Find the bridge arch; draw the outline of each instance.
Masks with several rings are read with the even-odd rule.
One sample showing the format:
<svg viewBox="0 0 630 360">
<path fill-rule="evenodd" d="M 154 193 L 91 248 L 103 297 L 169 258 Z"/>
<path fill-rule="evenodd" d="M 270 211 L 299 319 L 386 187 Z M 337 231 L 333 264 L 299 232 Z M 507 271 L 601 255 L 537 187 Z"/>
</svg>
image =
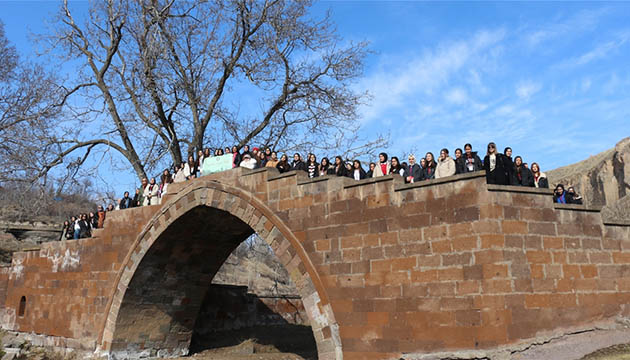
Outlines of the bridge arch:
<svg viewBox="0 0 630 360">
<path fill-rule="evenodd" d="M 137 237 L 121 266 L 108 303 L 106 316 L 98 341 L 99 349 L 103 352 L 128 356 L 150 349 L 159 350 L 158 355 L 181 355 L 187 353 L 196 316 L 203 299 L 194 289 L 201 289 L 204 283 L 206 288 L 222 264 L 236 246 L 254 231 L 270 245 L 275 254 L 287 270 L 301 297 L 313 331 L 320 359 L 342 359 L 342 352 L 338 326 L 321 280 L 299 240 L 285 224 L 260 200 L 251 193 L 213 180 L 199 179 L 172 195 L 147 224 Z M 137 307 L 137 311 L 148 311 L 142 316 L 152 316 L 155 322 L 141 326 L 125 321 L 126 309 L 135 309 L 131 303 L 150 302 L 157 298 L 162 299 L 158 310 L 149 311 L 144 307 Z M 149 289 L 140 289 L 133 284 L 150 284 L 156 279 L 155 271 L 149 270 L 160 268 L 170 260 L 163 259 L 166 253 L 184 258 L 178 263 L 170 262 L 172 276 L 167 283 L 157 284 Z M 196 237 L 193 245 L 199 247 L 187 253 L 168 239 L 192 226 L 192 231 L 182 235 Z M 199 240 L 203 235 L 194 235 L 194 225 L 223 239 L 216 244 L 211 239 Z M 223 219 L 222 225 L 218 222 L 198 223 L 206 217 Z M 206 257 L 206 261 L 188 258 L 198 251 Z M 195 279 L 183 279 L 175 274 L 180 271 L 187 275 L 200 276 Z M 160 287 L 166 291 L 160 294 Z"/>
</svg>

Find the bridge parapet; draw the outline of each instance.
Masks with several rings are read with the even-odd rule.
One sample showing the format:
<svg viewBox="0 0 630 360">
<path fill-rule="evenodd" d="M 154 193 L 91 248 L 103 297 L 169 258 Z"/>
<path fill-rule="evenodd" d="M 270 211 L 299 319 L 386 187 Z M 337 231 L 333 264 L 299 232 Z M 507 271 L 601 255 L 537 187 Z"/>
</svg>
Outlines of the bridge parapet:
<svg viewBox="0 0 630 360">
<path fill-rule="evenodd" d="M 304 172 L 279 174 L 275 169 L 248 170 L 240 168 L 171 186 L 161 205 L 109 212 L 104 229 L 95 238 L 45 244 L 40 251 L 17 253 L 11 267 L 0 270 L 0 299 L 4 307 L 3 327 L 13 330 L 38 333 L 79 342 L 85 348 L 110 350 L 112 338 L 124 346 L 117 311 L 130 305 L 125 301 L 126 291 L 159 239 L 182 220 L 193 227 L 198 208 L 205 208 L 218 219 L 236 217 L 263 236 L 301 287 L 307 313 L 314 327 L 321 358 L 388 358 L 407 352 L 426 352 L 459 349 L 493 349 L 537 338 L 592 328 L 594 323 L 628 315 L 630 296 L 630 226 L 603 223 L 598 209 L 553 204 L 550 190 L 487 185 L 483 172 L 406 185 L 400 176 L 394 175 L 360 181 L 328 176 L 309 180 Z M 138 345 L 145 334 L 148 340 L 141 345 L 157 348 L 176 340 L 169 335 L 124 325 L 131 344 Z M 25 314 L 19 317 L 20 296 L 27 297 Z M 181 350 L 187 346 L 184 338 L 174 347 Z M 171 259 L 173 266 L 184 266 L 180 260 Z M 181 241 L 195 238 L 184 234 Z"/>
</svg>

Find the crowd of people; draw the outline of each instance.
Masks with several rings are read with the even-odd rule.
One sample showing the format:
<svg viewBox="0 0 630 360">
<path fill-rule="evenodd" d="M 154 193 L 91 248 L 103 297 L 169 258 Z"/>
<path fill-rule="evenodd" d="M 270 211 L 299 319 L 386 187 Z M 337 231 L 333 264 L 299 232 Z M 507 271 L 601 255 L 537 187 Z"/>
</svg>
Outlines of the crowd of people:
<svg viewBox="0 0 630 360">
<path fill-rule="evenodd" d="M 380 153 L 377 162 L 370 162 L 366 170 L 359 159 L 345 160 L 339 155 L 331 162 L 327 156 L 318 161 L 315 154 L 309 153 L 305 159 L 297 152 L 293 156 L 291 161 L 285 153 L 278 159 L 278 154 L 269 147 L 251 148 L 246 144 L 240 151 L 237 146 L 221 148 L 211 151 L 208 147 L 203 151 L 198 151 L 197 156 L 190 155 L 186 161 L 162 172 L 159 184 L 155 178 L 142 179 L 141 186 L 136 189 L 133 198 L 127 190 L 116 205 L 110 204 L 106 211 L 159 204 L 171 183 L 183 182 L 201 176 L 204 161 L 214 156 L 232 155 L 232 167 L 242 167 L 250 169 L 269 167 L 275 168 L 281 173 L 297 170 L 306 172 L 309 178 L 313 178 L 327 175 L 348 177 L 357 180 L 393 174 L 400 174 L 406 183 L 414 183 L 427 180 L 444 178 L 449 176 L 485 170 L 488 184 L 494 184 L 544 188 L 549 188 L 549 181 L 536 162 L 528 165 L 521 156 L 512 157 L 512 150 L 509 146 L 504 149 L 503 153 L 499 152 L 495 143 L 490 142 L 483 160 L 473 148 L 471 144 L 465 144 L 463 148 L 454 149 L 454 159 L 447 148 L 441 149 L 437 160 L 431 151 L 419 160 L 411 153 L 405 162 L 394 156 L 390 158 L 387 153 Z M 64 235 L 66 239 L 76 239 L 90 236 L 92 229 L 102 227 L 106 213 L 100 205 L 97 212 L 75 216 L 64 223 Z M 558 184 L 555 189 L 553 198 L 555 203 L 572 204 L 582 204 L 582 199 L 570 185 L 566 190 L 564 184 Z"/>
<path fill-rule="evenodd" d="M 92 230 L 103 227 L 106 215 L 106 212 L 115 210 L 115 206 L 111 203 L 105 210 L 102 206 L 98 206 L 96 212 L 84 213 L 73 216 L 64 222 L 62 231 L 61 238 L 68 240 L 84 238 L 88 238 L 92 236 Z"/>
</svg>

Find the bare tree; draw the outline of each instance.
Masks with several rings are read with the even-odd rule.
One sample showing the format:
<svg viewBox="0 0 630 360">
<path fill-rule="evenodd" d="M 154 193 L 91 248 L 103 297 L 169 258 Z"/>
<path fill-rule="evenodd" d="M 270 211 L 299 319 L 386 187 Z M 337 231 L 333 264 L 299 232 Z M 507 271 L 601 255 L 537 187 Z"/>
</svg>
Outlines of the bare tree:
<svg viewBox="0 0 630 360">
<path fill-rule="evenodd" d="M 140 178 L 158 167 L 181 162 L 185 151 L 190 154 L 203 148 L 253 143 L 272 147 L 279 151 L 300 150 L 327 150 L 355 156 L 385 145 L 386 140 L 379 135 L 366 142 L 358 137 L 357 109 L 367 98 L 367 94 L 354 91 L 354 81 L 362 75 L 364 58 L 367 51 L 366 43 L 345 42 L 337 36 L 328 15 L 316 21 L 309 13 L 310 1 L 254 0 L 211 1 L 143 0 L 139 1 L 113 0 L 94 2 L 84 23 L 78 23 L 66 0 L 61 6 L 56 26 L 46 35 L 51 53 L 62 55 L 63 59 L 81 63 L 74 81 L 67 86 L 62 101 L 72 115 L 76 130 L 56 139 L 59 146 L 54 158 L 41 169 L 46 172 L 76 151 L 111 149 L 124 157 Z"/>
<path fill-rule="evenodd" d="M 46 185 L 46 166 L 52 163 L 56 156 L 54 154 L 62 148 L 63 144 L 57 141 L 58 135 L 64 132 L 58 121 L 61 114 L 59 102 L 63 93 L 57 85 L 58 81 L 41 66 L 19 58 L 15 48 L 11 46 L 4 32 L 3 24 L 0 22 L 0 184 L 6 186 L 8 182 L 19 182 L 32 183 L 37 179 L 43 179 L 42 184 Z"/>
</svg>

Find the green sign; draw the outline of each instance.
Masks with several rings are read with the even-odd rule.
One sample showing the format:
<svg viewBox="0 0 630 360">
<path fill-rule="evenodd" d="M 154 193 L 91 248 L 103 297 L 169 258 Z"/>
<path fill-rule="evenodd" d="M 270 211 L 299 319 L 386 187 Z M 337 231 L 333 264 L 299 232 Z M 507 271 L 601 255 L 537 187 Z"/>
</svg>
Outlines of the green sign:
<svg viewBox="0 0 630 360">
<path fill-rule="evenodd" d="M 225 154 L 227 155 L 215 156 L 210 157 L 204 159 L 202 167 L 202 175 L 206 175 L 218 172 L 226 171 L 227 170 L 232 169 L 233 159 L 233 154 Z"/>
</svg>

